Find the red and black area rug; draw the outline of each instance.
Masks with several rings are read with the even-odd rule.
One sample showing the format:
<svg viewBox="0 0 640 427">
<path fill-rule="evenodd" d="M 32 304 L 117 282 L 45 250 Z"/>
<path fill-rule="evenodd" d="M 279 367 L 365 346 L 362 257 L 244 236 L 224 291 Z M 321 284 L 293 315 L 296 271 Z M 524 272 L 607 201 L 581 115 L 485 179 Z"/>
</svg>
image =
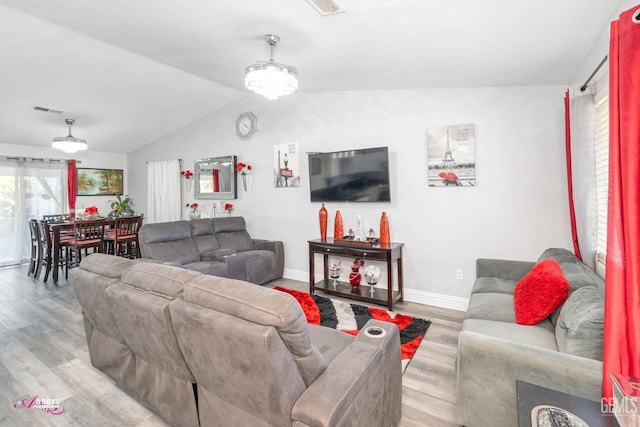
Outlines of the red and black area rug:
<svg viewBox="0 0 640 427">
<path fill-rule="evenodd" d="M 417 350 L 431 323 L 430 321 L 406 315 L 398 314 L 392 317 L 390 313 L 384 309 L 364 306 L 359 304 L 351 303 L 298 291 L 277 287 L 273 289 L 292 295 L 300 304 L 307 318 L 308 323 L 329 327 L 354 335 L 371 319 L 379 320 L 396 324 L 400 332 L 402 368 L 404 371 Z"/>
</svg>

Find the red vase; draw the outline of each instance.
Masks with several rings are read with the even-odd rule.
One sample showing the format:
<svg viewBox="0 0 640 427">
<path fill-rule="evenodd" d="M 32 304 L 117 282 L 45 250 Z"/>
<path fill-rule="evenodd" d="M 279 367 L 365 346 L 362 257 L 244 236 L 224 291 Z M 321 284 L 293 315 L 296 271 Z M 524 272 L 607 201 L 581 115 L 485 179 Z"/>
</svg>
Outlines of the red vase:
<svg viewBox="0 0 640 427">
<path fill-rule="evenodd" d="M 327 218 L 328 214 L 323 202 L 321 209 L 320 209 L 319 213 L 319 221 L 320 225 L 321 241 L 325 241 L 327 237 Z"/>
<path fill-rule="evenodd" d="M 380 243 L 390 243 L 390 236 L 388 219 L 386 213 L 387 212 L 383 212 L 381 217 L 380 224 Z"/>
<path fill-rule="evenodd" d="M 349 276 L 349 280 L 351 285 L 355 287 L 359 286 L 360 284 L 361 278 L 361 274 L 359 271 L 359 267 L 357 266 L 353 266 L 351 267 L 352 271 Z"/>
<path fill-rule="evenodd" d="M 343 223 L 340 211 L 338 210 L 336 213 L 334 223 L 334 239 L 341 239 L 344 237 L 343 230 Z"/>
</svg>

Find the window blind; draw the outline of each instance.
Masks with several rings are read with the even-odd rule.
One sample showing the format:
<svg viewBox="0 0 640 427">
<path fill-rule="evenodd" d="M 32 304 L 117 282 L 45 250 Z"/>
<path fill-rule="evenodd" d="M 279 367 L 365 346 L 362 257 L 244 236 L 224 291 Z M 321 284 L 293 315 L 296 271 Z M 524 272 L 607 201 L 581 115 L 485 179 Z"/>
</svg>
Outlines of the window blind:
<svg viewBox="0 0 640 427">
<path fill-rule="evenodd" d="M 596 174 L 597 234 L 596 238 L 597 248 L 597 260 L 604 263 L 607 245 L 607 216 L 608 194 L 608 169 L 609 147 L 609 118 L 608 97 L 604 97 L 595 104 L 595 142 Z"/>
</svg>

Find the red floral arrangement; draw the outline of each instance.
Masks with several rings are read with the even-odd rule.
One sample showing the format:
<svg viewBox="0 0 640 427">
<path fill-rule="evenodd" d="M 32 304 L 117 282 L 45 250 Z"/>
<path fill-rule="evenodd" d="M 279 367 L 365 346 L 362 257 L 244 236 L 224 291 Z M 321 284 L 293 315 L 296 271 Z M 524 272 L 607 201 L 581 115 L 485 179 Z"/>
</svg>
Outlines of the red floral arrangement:
<svg viewBox="0 0 640 427">
<path fill-rule="evenodd" d="M 190 203 L 192 204 L 187 203 L 185 206 L 192 209 L 192 213 L 196 213 L 197 209 L 199 206 L 199 204 L 197 203 Z"/>
<path fill-rule="evenodd" d="M 237 172 L 241 172 L 242 175 L 246 175 L 253 170 L 251 165 L 240 162 L 238 162 L 236 166 L 236 170 Z"/>
<path fill-rule="evenodd" d="M 229 214 L 231 214 L 234 208 L 232 203 L 227 203 L 229 202 L 225 203 L 223 209 Z"/>
<path fill-rule="evenodd" d="M 95 206 L 90 206 L 86 208 L 85 209 L 85 213 L 89 215 L 97 215 L 98 213 L 98 208 Z"/>
<path fill-rule="evenodd" d="M 184 177 L 186 179 L 192 179 L 190 178 L 194 175 L 193 174 L 190 170 L 184 170 L 180 172 L 180 175 Z"/>
</svg>

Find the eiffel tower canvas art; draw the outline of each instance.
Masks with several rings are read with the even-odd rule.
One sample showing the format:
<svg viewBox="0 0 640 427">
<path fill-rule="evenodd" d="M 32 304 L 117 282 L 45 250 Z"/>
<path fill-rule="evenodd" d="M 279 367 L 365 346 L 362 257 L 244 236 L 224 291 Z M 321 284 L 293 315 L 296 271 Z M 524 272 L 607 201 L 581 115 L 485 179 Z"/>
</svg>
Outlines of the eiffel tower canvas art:
<svg viewBox="0 0 640 427">
<path fill-rule="evenodd" d="M 427 143 L 428 187 L 443 187 L 476 186 L 475 137 L 475 124 L 464 124 L 441 127 L 429 128 L 427 132 Z"/>
</svg>

